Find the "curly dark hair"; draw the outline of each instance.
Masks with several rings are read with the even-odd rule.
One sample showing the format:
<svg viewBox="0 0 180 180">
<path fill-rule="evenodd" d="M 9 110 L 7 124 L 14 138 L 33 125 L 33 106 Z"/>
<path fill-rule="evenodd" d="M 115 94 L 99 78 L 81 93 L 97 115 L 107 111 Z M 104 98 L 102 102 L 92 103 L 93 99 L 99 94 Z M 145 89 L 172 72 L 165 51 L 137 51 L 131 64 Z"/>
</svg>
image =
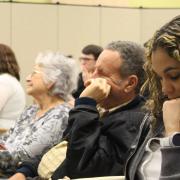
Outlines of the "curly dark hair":
<svg viewBox="0 0 180 180">
<path fill-rule="evenodd" d="M 152 53 L 153 52 L 159 48 L 161 48 L 165 50 L 170 57 L 180 62 L 180 15 L 178 15 L 169 22 L 159 29 L 154 35 L 152 39 L 145 43 L 147 58 L 147 60 L 144 66 L 147 75 L 147 79 L 143 86 L 143 89 L 149 89 L 149 96 L 150 100 L 147 103 L 148 108 L 150 108 L 155 118 L 155 119 L 162 115 L 162 107 L 163 103 L 165 100 L 165 98 L 162 92 L 162 88 L 161 83 L 159 79 L 155 73 L 152 68 L 152 63 L 151 59 Z"/>
</svg>

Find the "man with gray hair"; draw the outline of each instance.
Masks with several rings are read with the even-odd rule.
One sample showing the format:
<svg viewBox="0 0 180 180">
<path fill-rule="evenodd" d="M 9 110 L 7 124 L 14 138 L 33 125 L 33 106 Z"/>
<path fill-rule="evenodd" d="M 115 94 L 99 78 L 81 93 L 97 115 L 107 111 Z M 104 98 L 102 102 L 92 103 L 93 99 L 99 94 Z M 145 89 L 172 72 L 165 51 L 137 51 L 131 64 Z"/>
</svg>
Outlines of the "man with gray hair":
<svg viewBox="0 0 180 180">
<path fill-rule="evenodd" d="M 68 147 L 65 161 L 61 164 L 52 177 L 53 180 L 67 176 L 71 178 L 91 177 L 102 176 L 123 175 L 124 168 L 129 149 L 139 130 L 140 124 L 145 115 L 145 111 L 141 109 L 145 102 L 143 97 L 139 95 L 140 88 L 144 80 L 144 73 L 143 66 L 145 59 L 144 49 L 135 43 L 126 41 L 117 41 L 109 44 L 103 51 L 96 62 L 93 78 L 86 82 L 86 89 L 81 93 L 80 98 L 76 99 L 75 103 L 75 107 L 70 113 L 68 128 L 64 134 L 68 141 Z M 97 104 L 109 112 L 101 117 L 96 106 Z"/>
<path fill-rule="evenodd" d="M 140 88 L 144 80 L 144 73 L 143 66 L 145 58 L 144 49 L 135 43 L 126 41 L 117 41 L 109 44 L 102 52 L 96 61 L 95 70 L 93 74 L 93 78 L 88 80 L 86 83 L 86 87 L 79 97 L 75 102 L 75 107 L 70 111 L 68 127 L 64 133 L 64 137 L 68 142 L 66 157 L 62 164 L 58 167 L 52 176 L 52 180 L 56 180 L 65 176 L 67 176 L 73 179 L 84 177 L 107 176 L 123 175 L 126 160 L 129 154 L 128 151 L 139 130 L 140 125 L 146 113 L 142 108 L 145 101 L 143 97 L 139 95 Z M 105 113 L 101 115 L 97 109 L 97 105 L 104 109 Z"/>
</svg>

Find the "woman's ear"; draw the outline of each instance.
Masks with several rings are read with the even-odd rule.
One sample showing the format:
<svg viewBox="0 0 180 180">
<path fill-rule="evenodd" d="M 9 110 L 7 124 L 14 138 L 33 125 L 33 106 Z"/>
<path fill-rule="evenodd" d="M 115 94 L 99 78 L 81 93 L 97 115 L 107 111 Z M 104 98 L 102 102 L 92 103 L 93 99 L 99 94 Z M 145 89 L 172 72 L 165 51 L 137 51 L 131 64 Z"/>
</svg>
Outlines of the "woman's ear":
<svg viewBox="0 0 180 180">
<path fill-rule="evenodd" d="M 138 77 L 135 75 L 130 75 L 127 80 L 127 84 L 124 90 L 127 94 L 128 93 L 132 91 L 136 91 L 135 90 L 138 83 Z"/>
<path fill-rule="evenodd" d="M 48 84 L 47 87 L 48 90 L 52 88 L 54 86 L 54 82 L 52 82 Z"/>
</svg>

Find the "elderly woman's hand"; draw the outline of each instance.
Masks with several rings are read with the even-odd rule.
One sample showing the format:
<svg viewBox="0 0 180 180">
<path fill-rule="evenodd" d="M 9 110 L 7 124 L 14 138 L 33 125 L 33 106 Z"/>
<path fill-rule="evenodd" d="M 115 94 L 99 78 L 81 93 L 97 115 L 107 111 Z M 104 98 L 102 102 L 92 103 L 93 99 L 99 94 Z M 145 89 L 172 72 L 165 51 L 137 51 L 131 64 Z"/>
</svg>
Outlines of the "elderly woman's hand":
<svg viewBox="0 0 180 180">
<path fill-rule="evenodd" d="M 4 144 L 0 144 L 0 150 L 6 150 L 6 146 L 5 148 Z"/>
<path fill-rule="evenodd" d="M 169 136 L 176 132 L 180 132 L 180 98 L 176 98 L 178 99 L 169 100 L 164 102 L 163 107 L 163 118 L 166 134 L 166 136 Z"/>
</svg>

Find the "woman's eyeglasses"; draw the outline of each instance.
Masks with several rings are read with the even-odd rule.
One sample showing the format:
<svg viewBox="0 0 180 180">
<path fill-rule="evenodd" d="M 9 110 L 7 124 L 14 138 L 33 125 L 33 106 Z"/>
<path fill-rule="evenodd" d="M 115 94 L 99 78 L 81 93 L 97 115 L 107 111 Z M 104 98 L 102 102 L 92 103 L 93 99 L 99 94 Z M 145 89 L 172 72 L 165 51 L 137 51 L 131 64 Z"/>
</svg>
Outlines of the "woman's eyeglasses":
<svg viewBox="0 0 180 180">
<path fill-rule="evenodd" d="M 37 70 L 33 70 L 30 74 L 31 77 L 35 75 L 35 74 L 39 74 L 43 72 Z"/>
</svg>

